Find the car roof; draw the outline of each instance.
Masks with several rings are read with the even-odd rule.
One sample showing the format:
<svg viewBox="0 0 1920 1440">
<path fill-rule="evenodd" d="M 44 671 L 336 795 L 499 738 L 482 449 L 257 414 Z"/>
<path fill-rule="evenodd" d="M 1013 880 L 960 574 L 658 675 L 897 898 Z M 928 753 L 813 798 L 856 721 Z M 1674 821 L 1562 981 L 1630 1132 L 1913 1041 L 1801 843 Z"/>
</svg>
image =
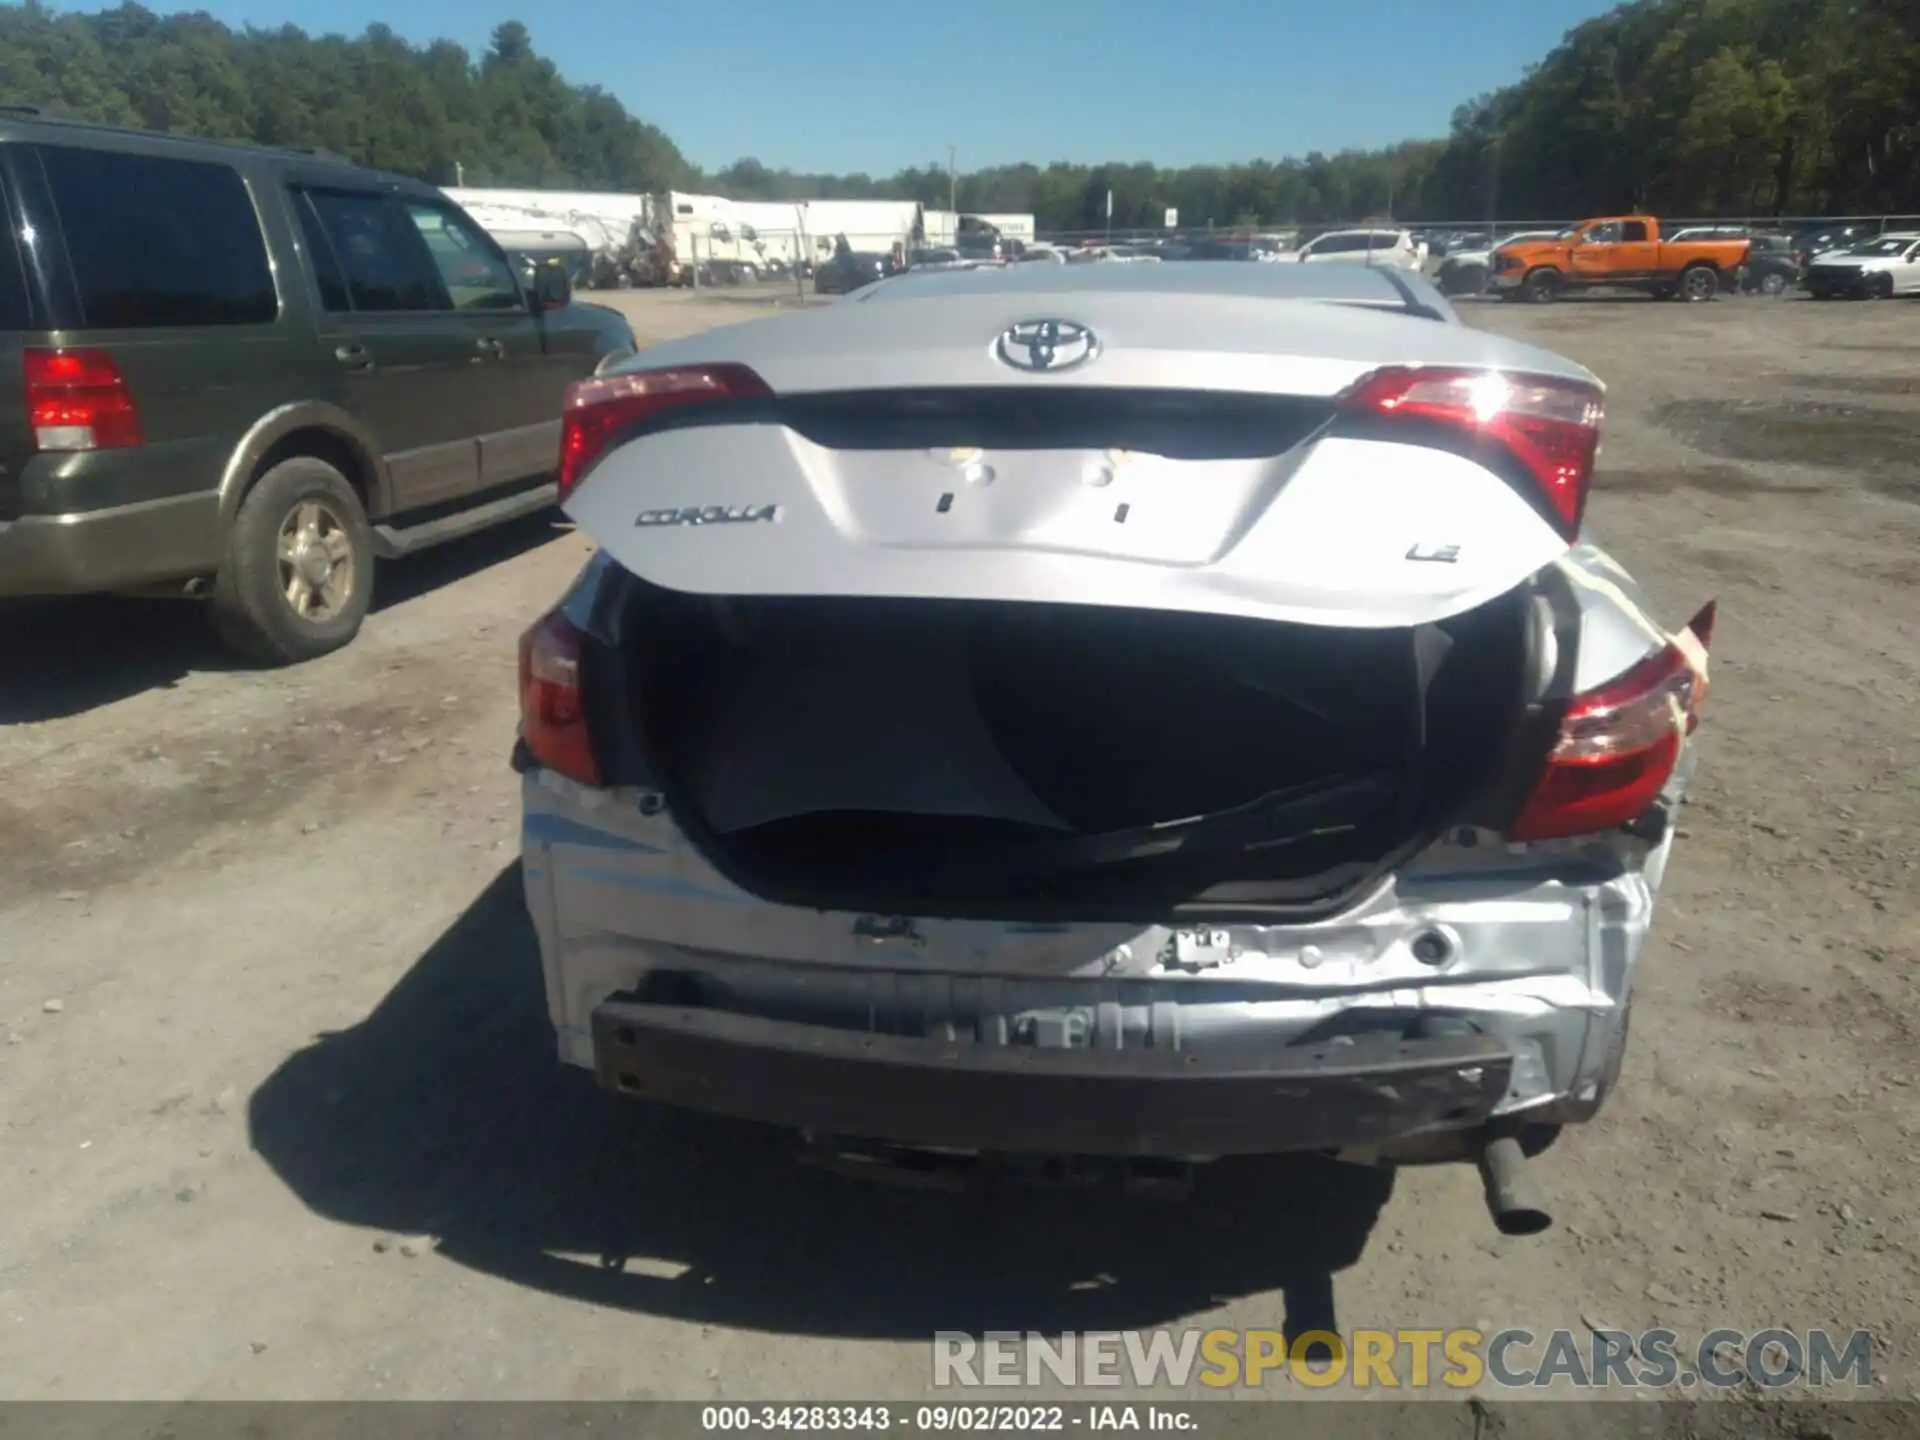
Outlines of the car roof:
<svg viewBox="0 0 1920 1440">
<path fill-rule="evenodd" d="M 1299 299 L 1381 307 L 1457 324 L 1457 317 L 1439 292 L 1424 278 L 1382 267 L 1360 266 L 1256 265 L 1226 266 L 1178 263 L 1146 266 L 1088 266 L 1037 272 L 1028 267 L 910 274 L 878 284 L 852 297 L 855 303 L 868 304 L 945 295 L 1101 293 L 1226 296 L 1253 299 Z"/>
<path fill-rule="evenodd" d="M 192 137 L 81 120 L 43 113 L 30 106 L 0 106 L 0 142 L 74 144 L 124 153 L 159 154 L 229 163 L 248 160 L 294 165 L 308 172 L 333 171 L 362 185 L 372 181 L 414 193 L 440 195 L 435 186 L 410 177 L 359 166 L 340 156 L 312 148 L 265 146 Z"/>
</svg>

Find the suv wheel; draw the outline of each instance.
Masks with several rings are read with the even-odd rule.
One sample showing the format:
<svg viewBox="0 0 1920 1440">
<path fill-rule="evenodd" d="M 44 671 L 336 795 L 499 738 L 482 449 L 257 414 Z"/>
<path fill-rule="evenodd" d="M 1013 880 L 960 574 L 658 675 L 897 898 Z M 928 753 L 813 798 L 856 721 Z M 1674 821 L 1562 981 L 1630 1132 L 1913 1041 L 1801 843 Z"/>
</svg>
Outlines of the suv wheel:
<svg viewBox="0 0 1920 1440">
<path fill-rule="evenodd" d="M 290 664 L 315 658 L 345 646 L 357 634 L 371 601 L 373 560 L 371 532 L 361 502 L 343 475 L 331 465 L 312 457 L 294 457 L 274 466 L 247 493 L 228 538 L 227 553 L 211 594 L 210 611 L 215 628 L 229 646 L 249 658 L 269 664 Z"/>
<path fill-rule="evenodd" d="M 1761 294 L 1770 297 L 1783 295 L 1787 287 L 1786 276 L 1777 272 L 1771 272 L 1761 276 L 1757 286 Z"/>
</svg>

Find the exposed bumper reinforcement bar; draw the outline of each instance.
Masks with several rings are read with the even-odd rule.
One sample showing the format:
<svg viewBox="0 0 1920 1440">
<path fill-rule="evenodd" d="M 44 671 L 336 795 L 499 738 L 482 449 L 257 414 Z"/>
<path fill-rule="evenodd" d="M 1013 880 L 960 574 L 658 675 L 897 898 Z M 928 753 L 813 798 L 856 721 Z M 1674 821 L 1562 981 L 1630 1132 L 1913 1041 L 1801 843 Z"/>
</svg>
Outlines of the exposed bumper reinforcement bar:
<svg viewBox="0 0 1920 1440">
<path fill-rule="evenodd" d="M 1425 1130 L 1483 1125 L 1507 1091 L 1513 1058 L 1496 1038 L 1475 1033 L 1415 1039 L 1385 1032 L 1328 1038 L 1281 1048 L 1209 1047 L 1186 1050 L 1037 1048 L 909 1038 L 644 1001 L 617 994 L 593 1012 L 595 1070 L 602 1087 L 675 1106 L 792 1128 L 930 1148 L 993 1152 L 1165 1157 L 1276 1153 L 1381 1143 Z"/>
</svg>

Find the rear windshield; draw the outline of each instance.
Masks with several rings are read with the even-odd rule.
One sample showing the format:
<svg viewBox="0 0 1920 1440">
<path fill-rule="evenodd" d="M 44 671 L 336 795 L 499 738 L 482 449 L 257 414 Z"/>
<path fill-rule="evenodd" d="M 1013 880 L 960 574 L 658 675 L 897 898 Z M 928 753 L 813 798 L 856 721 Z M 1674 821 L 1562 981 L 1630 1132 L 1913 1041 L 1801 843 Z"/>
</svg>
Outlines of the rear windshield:
<svg viewBox="0 0 1920 1440">
<path fill-rule="evenodd" d="M 73 270 L 84 327 L 98 329 L 257 324 L 273 321 L 279 306 L 257 215 L 240 175 L 230 165 L 65 146 L 39 146 L 39 153 Z"/>
</svg>

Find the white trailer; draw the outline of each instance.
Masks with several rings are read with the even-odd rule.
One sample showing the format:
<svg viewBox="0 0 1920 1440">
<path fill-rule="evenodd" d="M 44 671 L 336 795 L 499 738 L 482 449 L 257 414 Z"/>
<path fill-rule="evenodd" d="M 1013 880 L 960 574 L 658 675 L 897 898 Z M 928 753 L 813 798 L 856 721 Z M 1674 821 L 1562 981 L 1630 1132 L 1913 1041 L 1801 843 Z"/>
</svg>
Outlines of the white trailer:
<svg viewBox="0 0 1920 1440">
<path fill-rule="evenodd" d="M 556 258 L 583 246 L 590 257 L 580 269 L 580 284 L 613 284 L 627 265 L 634 225 L 646 210 L 645 196 L 611 193 L 452 187 L 443 190 L 509 252 L 537 254 L 542 258 Z"/>
<path fill-rule="evenodd" d="M 958 244 L 964 231 L 976 229 L 980 225 L 990 226 L 1003 241 L 1017 241 L 1024 245 L 1033 243 L 1035 236 L 1035 217 L 1030 214 L 990 214 L 970 212 L 962 213 L 927 209 L 923 217 L 926 245 L 931 246 L 954 246 Z"/>
<path fill-rule="evenodd" d="M 903 250 L 913 243 L 912 232 L 919 207 L 912 201 L 811 200 L 799 202 L 806 232 L 815 262 L 832 258 L 838 239 L 843 237 L 854 252 L 886 254 L 898 246 Z"/>
<path fill-rule="evenodd" d="M 727 272 L 744 279 L 790 269 L 796 262 L 819 263 L 830 258 L 842 236 L 853 250 L 886 253 L 909 244 L 917 207 L 911 202 L 802 200 L 794 202 L 748 202 L 673 190 L 652 198 L 643 224 L 656 235 L 683 275 L 689 276 L 700 266 L 716 278 Z"/>
</svg>

